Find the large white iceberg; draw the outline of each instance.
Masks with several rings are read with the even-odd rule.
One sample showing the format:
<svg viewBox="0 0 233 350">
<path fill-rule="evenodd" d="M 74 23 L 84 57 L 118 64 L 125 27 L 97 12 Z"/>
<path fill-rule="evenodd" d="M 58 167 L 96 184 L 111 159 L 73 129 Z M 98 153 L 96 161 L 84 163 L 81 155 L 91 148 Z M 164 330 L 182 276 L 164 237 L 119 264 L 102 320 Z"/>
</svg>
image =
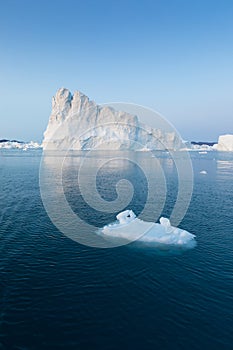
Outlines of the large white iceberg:
<svg viewBox="0 0 233 350">
<path fill-rule="evenodd" d="M 233 152 L 233 135 L 231 134 L 225 134 L 227 135 L 223 135 L 219 136 L 218 142 L 216 146 L 214 147 L 219 151 L 226 151 Z"/>
<path fill-rule="evenodd" d="M 164 132 L 160 129 L 155 129 L 141 123 L 136 115 L 130 114 L 123 111 L 119 111 L 109 106 L 99 106 L 82 93 L 76 90 L 72 96 L 70 91 L 64 88 L 60 88 L 57 92 L 52 101 L 52 111 L 47 128 L 44 134 L 43 148 L 47 150 L 88 150 L 92 149 L 137 150 L 149 150 L 154 149 L 158 150 L 169 149 L 176 150 L 181 148 L 182 141 L 175 131 Z"/>
<path fill-rule="evenodd" d="M 117 222 L 105 226 L 100 230 L 100 234 L 106 237 L 112 237 L 124 239 L 129 241 L 133 241 L 138 240 L 143 242 L 154 243 L 161 245 L 184 246 L 189 247 L 193 247 L 195 244 L 195 235 L 188 232 L 188 231 L 175 227 L 171 226 L 169 219 L 162 217 L 160 219 L 160 223 L 147 222 L 139 219 L 135 215 L 132 210 L 127 210 L 122 212 L 117 215 Z"/>
</svg>

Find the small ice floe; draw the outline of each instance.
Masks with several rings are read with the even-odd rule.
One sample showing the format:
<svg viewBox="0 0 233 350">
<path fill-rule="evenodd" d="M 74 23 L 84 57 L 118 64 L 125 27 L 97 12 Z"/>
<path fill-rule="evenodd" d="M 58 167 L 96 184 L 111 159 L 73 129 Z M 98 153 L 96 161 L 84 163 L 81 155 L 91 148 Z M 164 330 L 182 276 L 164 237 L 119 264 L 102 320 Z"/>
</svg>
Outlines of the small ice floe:
<svg viewBox="0 0 233 350">
<path fill-rule="evenodd" d="M 200 151 L 197 153 L 202 154 L 207 154 L 207 151 Z"/>
<path fill-rule="evenodd" d="M 120 213 L 116 216 L 117 221 L 111 224 L 105 226 L 101 229 L 99 231 L 100 234 L 106 237 L 113 237 L 127 240 L 128 241 L 134 241 L 136 240 L 149 243 L 151 244 L 155 243 L 158 245 L 165 245 L 193 247 L 195 244 L 195 235 L 188 232 L 180 228 L 171 226 L 169 219 L 162 217 L 159 219 L 160 223 L 149 222 L 138 219 L 132 210 L 127 210 Z"/>
<path fill-rule="evenodd" d="M 207 171 L 203 170 L 199 172 L 201 173 L 199 174 L 206 175 L 207 173 Z"/>
</svg>

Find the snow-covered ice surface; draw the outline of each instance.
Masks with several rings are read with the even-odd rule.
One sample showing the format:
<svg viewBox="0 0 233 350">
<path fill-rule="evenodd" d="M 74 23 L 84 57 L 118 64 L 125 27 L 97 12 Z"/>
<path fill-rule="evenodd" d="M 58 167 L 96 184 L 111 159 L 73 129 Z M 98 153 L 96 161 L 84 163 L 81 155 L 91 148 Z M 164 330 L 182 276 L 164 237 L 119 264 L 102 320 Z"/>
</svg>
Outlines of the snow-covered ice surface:
<svg viewBox="0 0 233 350">
<path fill-rule="evenodd" d="M 195 235 L 190 233 L 189 232 L 179 228 L 171 226 L 169 219 L 162 217 L 160 219 L 160 223 L 147 222 L 139 219 L 135 215 L 132 210 L 127 210 L 122 212 L 117 215 L 117 221 L 111 224 L 105 226 L 97 232 L 105 237 L 112 237 L 117 238 L 124 239 L 128 241 L 138 241 L 147 243 L 159 246 L 163 245 L 167 245 L 179 247 L 192 248 L 196 245 Z"/>
<path fill-rule="evenodd" d="M 181 151 L 196 151 L 200 154 L 207 154 L 209 152 L 216 150 L 217 144 L 212 145 L 204 144 L 192 144 L 192 143 L 187 141 L 183 141 L 183 143 L 185 146 L 185 148 L 182 148 Z"/>
<path fill-rule="evenodd" d="M 212 145 L 204 144 L 193 144 L 187 141 L 183 141 L 186 146 L 186 147 L 180 150 L 183 151 L 198 151 L 199 154 L 206 154 L 209 152 L 214 151 L 218 151 L 233 152 L 233 135 L 227 134 L 228 135 L 223 135 L 219 136 L 218 141 L 219 142 Z"/>
<path fill-rule="evenodd" d="M 32 141 L 27 143 L 25 142 L 10 141 L 6 141 L 4 142 L 0 142 L 0 148 L 5 149 L 21 149 L 26 151 L 28 149 L 37 149 L 41 148 L 41 145 L 39 143 L 35 142 Z"/>
</svg>

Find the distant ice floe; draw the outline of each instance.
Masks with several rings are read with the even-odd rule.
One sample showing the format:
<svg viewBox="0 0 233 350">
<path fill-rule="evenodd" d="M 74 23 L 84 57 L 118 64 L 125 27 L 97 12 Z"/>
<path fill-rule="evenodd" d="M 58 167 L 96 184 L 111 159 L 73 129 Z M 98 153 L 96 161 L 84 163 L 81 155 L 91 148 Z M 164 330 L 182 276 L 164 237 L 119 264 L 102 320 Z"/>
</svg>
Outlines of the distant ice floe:
<svg viewBox="0 0 233 350">
<path fill-rule="evenodd" d="M 196 151 L 200 154 L 206 154 L 210 151 L 214 151 L 216 148 L 216 144 L 211 145 L 209 144 L 202 144 L 194 143 L 196 144 L 187 141 L 183 141 L 183 144 L 186 146 L 180 150 L 183 151 Z"/>
<path fill-rule="evenodd" d="M 194 151 L 198 151 L 200 155 L 201 154 L 205 154 L 209 151 L 218 151 L 233 152 L 233 134 L 228 134 L 224 135 L 220 135 L 218 139 L 218 143 L 206 143 L 208 144 L 203 143 L 199 143 L 184 141 L 183 142 L 185 146 L 186 147 L 181 150 Z"/>
<path fill-rule="evenodd" d="M 5 149 L 20 149 L 25 151 L 29 149 L 37 149 L 41 148 L 41 145 L 39 143 L 31 141 L 27 143 L 26 142 L 12 141 L 2 141 L 4 142 L 0 142 L 0 148 Z"/>
<path fill-rule="evenodd" d="M 179 228 L 171 226 L 169 219 L 162 217 L 160 219 L 160 223 L 147 222 L 142 220 L 138 219 L 132 210 L 127 210 L 120 213 L 116 216 L 117 221 L 114 223 L 105 226 L 98 232 L 102 235 L 106 237 L 112 237 L 124 239 L 129 241 L 133 241 L 137 240 L 143 242 L 160 245 L 183 246 L 188 248 L 194 247 L 196 243 L 195 239 L 195 235 L 190 233 L 189 232 Z"/>
<path fill-rule="evenodd" d="M 207 171 L 203 170 L 199 172 L 201 173 L 199 174 L 206 175 L 207 173 Z"/>
</svg>

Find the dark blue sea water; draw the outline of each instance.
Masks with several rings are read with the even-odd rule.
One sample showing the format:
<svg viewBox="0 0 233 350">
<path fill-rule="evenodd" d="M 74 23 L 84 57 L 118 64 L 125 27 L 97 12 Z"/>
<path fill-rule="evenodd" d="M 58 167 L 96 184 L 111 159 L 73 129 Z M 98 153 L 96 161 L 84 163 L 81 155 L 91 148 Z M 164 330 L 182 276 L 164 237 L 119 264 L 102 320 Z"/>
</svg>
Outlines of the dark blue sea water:
<svg viewBox="0 0 233 350">
<path fill-rule="evenodd" d="M 73 241 L 58 230 L 51 221 L 43 206 L 39 186 L 40 151 L 2 150 L 0 156 L 0 342 L 0 349 L 36 350 L 49 349 L 180 349 L 233 349 L 233 155 L 225 153 L 191 154 L 194 172 L 194 189 L 190 206 L 180 226 L 196 235 L 197 245 L 194 249 L 183 250 L 161 249 L 135 243 L 109 249 L 92 248 Z M 129 207 L 139 216 L 145 204 L 148 185 L 142 170 L 130 162 L 117 160 L 100 169 L 95 183 L 103 199 L 110 201 L 116 198 L 115 184 L 122 178 L 127 178 L 135 188 Z M 75 167 L 69 166 L 64 171 L 64 183 L 66 197 L 74 211 L 90 224 L 100 227 L 114 220 L 115 214 L 101 213 L 87 205 L 83 199 L 75 181 Z M 167 177 L 167 193 L 163 214 L 168 216 L 173 207 L 178 185 L 176 171 L 167 154 L 156 154 Z M 137 159 L 150 170 L 150 160 L 141 152 Z M 97 161 L 94 156 L 90 161 L 90 166 Z M 199 174 L 201 170 L 207 170 L 207 175 Z M 81 153 L 74 159 L 82 159 Z M 87 183 L 91 180 L 86 173 Z M 78 228 L 80 234 L 86 234 Z"/>
</svg>

